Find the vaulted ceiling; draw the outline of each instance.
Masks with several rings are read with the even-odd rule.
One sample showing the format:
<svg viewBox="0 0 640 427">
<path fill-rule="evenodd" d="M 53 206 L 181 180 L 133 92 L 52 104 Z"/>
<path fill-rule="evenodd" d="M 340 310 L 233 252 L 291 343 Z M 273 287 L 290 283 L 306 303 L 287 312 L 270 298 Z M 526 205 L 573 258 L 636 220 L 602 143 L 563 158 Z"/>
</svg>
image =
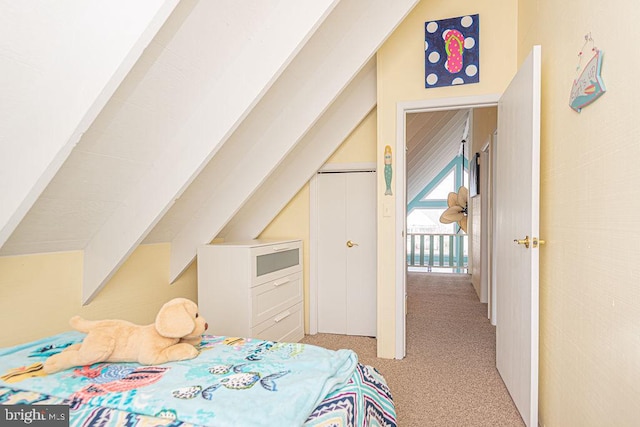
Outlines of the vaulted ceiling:
<svg viewBox="0 0 640 427">
<path fill-rule="evenodd" d="M 407 201 L 411 202 L 442 170 L 455 157 L 460 153 L 461 143 L 464 138 L 469 143 L 472 139 L 472 129 L 470 122 L 472 115 L 472 111 L 468 109 L 459 109 L 430 112 L 415 113 L 407 115 L 406 130 L 407 156 Z M 470 144 L 465 144 L 467 152 Z M 468 158 L 468 151 L 464 156 Z"/>
<path fill-rule="evenodd" d="M 55 75 L 42 61 L 29 64 L 29 52 L 0 51 L 0 60 L 15 72 L 14 93 L 10 100 L 27 112 L 49 118 L 66 117 L 65 126 L 46 127 L 59 121 L 16 121 L 0 130 L 0 138 L 23 138 L 23 144 L 2 144 L 3 166 L 21 178 L 12 188 L 2 176 L 2 193 L 7 195 L 0 212 L 0 256 L 71 250 L 84 250 L 83 300 L 90 301 L 140 243 L 171 242 L 171 281 L 178 277 L 194 260 L 197 246 L 217 238 L 255 238 L 320 167 L 345 138 L 376 105 L 375 52 L 418 0 L 279 0 L 171 1 L 153 0 L 137 15 L 140 20 L 127 22 L 129 31 L 121 38 L 103 46 L 96 34 L 124 26 L 114 14 L 112 27 L 75 29 L 83 43 L 56 45 Z M 38 93 L 23 93 L 21 74 L 37 67 L 44 90 Z M 26 9 L 15 8 L 1 23 L 32 19 Z M 110 21 L 109 10 L 83 8 L 82 17 L 93 11 L 96 22 Z M 109 55 L 88 55 L 97 48 L 111 50 Z M 62 96 L 46 85 L 65 88 Z M 113 0 L 113 9 L 124 7 L 121 0 Z M 84 71 L 69 81 L 79 67 Z"/>
</svg>

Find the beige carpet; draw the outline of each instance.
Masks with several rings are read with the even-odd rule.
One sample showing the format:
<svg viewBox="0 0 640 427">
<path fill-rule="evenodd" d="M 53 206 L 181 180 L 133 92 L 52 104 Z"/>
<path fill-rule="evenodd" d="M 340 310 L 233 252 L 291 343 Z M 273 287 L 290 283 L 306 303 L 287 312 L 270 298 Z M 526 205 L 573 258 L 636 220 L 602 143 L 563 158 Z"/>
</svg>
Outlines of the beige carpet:
<svg viewBox="0 0 640 427">
<path fill-rule="evenodd" d="M 305 337 L 302 342 L 314 344 L 333 349 L 350 348 L 357 353 L 361 362 L 376 367 L 386 378 L 393 395 L 400 427 L 449 426 L 525 426 L 522 421 L 495 367 L 495 329 L 486 318 L 487 305 L 480 303 L 467 275 L 422 273 L 410 273 L 408 277 L 407 356 L 401 360 L 380 359 L 376 357 L 376 342 L 374 338 L 323 334 Z"/>
</svg>

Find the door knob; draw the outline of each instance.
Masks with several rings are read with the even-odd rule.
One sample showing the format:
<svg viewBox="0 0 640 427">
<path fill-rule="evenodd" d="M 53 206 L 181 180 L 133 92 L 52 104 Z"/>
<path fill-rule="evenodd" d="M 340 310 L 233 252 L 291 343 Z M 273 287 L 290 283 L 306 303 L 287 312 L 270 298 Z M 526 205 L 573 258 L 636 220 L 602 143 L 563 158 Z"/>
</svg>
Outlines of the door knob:
<svg viewBox="0 0 640 427">
<path fill-rule="evenodd" d="M 346 246 L 350 248 L 354 246 L 358 246 L 358 244 L 353 242 L 350 240 L 349 239 L 346 243 Z"/>
<path fill-rule="evenodd" d="M 524 239 L 514 239 L 514 242 L 518 243 L 516 244 L 521 244 L 525 246 L 527 248 L 529 248 L 530 241 L 528 235 L 524 237 L 526 238 Z"/>
<path fill-rule="evenodd" d="M 538 247 L 538 245 L 541 245 L 546 243 L 545 240 L 537 238 L 538 237 L 533 237 L 532 246 L 534 248 Z"/>
</svg>

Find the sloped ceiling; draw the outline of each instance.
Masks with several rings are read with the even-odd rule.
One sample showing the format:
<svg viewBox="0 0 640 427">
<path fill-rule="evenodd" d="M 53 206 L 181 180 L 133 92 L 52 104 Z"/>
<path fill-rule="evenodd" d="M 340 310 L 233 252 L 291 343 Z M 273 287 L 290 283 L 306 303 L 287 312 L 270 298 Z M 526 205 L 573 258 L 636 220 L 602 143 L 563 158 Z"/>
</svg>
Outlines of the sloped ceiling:
<svg viewBox="0 0 640 427">
<path fill-rule="evenodd" d="M 179 3 L 59 168 L 0 249 L 0 256 L 67 250 L 84 250 L 83 300 L 88 303 L 141 242 L 171 241 L 171 279 L 176 277 L 193 261 L 197 246 L 210 241 L 229 223 L 228 235 L 256 234 L 323 163 L 344 138 L 375 105 L 375 62 L 370 62 L 378 48 L 418 0 L 356 0 L 300 2 L 296 0 L 195 1 L 184 0 Z M 242 208 L 257 203 L 270 205 L 261 218 L 250 218 Z M 292 184 L 285 191 L 276 193 L 272 187 L 279 180 Z M 315 161 L 299 162 L 306 155 Z M 251 222 L 251 230 L 240 231 Z"/>
<path fill-rule="evenodd" d="M 73 1 L 54 3 L 47 0 L 34 0 L 27 2 L 0 2 L 0 85 L 3 94 L 0 98 L 0 229 L 0 248 L 4 245 L 92 123 L 176 6 L 179 0 L 154 0 L 133 4 L 127 0 L 99 1 Z M 14 238 L 9 253 L 56 250 L 58 245 L 30 247 L 28 239 Z M 72 233 L 65 237 L 67 247 L 76 247 L 80 242 L 76 240 L 77 235 Z M 75 208 L 50 203 L 50 207 L 60 212 Z M 40 229 L 35 231 L 48 240 L 50 230 Z"/>
<path fill-rule="evenodd" d="M 323 114 L 313 127 L 281 162 L 275 172 L 255 191 L 250 199 L 244 204 L 220 232 L 218 236 L 228 240 L 243 240 L 256 238 L 326 161 L 331 155 L 376 105 L 376 61 L 372 58 L 356 77 L 332 104 L 329 110 Z"/>
<path fill-rule="evenodd" d="M 407 154 L 407 202 L 412 201 L 460 151 L 460 147 L 471 112 L 467 109 L 414 113 L 407 116 L 406 132 Z M 469 129 L 466 140 L 471 141 L 472 135 Z M 464 154 L 468 157 L 468 153 Z"/>
</svg>

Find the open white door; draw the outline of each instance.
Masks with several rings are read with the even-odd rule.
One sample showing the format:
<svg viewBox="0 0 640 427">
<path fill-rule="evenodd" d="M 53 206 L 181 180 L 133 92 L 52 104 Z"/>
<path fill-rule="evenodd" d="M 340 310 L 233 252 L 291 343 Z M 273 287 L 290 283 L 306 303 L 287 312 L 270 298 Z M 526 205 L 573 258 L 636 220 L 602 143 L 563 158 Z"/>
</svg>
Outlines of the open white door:
<svg viewBox="0 0 640 427">
<path fill-rule="evenodd" d="M 538 421 L 539 268 L 539 172 L 541 46 L 535 46 L 500 99 L 498 106 L 498 134 L 496 176 L 495 208 L 496 226 L 495 233 L 497 301 L 496 365 L 527 427 L 537 427 Z"/>
</svg>

